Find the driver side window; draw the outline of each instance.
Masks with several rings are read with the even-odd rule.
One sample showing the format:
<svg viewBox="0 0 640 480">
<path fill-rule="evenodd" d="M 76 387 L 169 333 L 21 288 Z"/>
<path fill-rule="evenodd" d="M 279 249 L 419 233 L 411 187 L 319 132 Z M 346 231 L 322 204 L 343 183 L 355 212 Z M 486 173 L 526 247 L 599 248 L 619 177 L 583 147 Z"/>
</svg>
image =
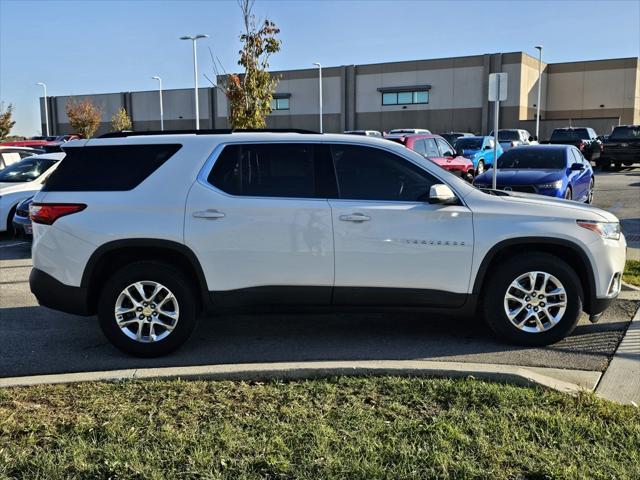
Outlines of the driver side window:
<svg viewBox="0 0 640 480">
<path fill-rule="evenodd" d="M 431 175 L 405 159 L 386 151 L 376 148 L 360 146 L 335 144 L 331 147 L 336 173 L 340 199 L 365 200 L 399 201 L 410 202 L 421 201 L 428 195 L 431 185 L 441 182 Z"/>
</svg>

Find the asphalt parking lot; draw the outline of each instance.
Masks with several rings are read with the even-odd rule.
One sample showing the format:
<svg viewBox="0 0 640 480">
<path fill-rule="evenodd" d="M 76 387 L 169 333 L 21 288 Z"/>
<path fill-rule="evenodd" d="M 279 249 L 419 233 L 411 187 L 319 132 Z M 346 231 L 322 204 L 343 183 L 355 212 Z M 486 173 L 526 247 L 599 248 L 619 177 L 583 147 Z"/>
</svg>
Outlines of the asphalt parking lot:
<svg viewBox="0 0 640 480">
<path fill-rule="evenodd" d="M 126 356 L 112 347 L 102 335 L 95 319 L 70 315 L 39 307 L 28 286 L 30 267 L 30 244 L 5 237 L 0 238 L 0 377 L 55 373 L 151 367 L 266 362 L 287 362 L 321 360 L 426 360 L 492 363 L 599 371 L 605 370 L 637 307 L 636 302 L 618 301 L 606 312 L 599 324 L 591 324 L 584 315 L 572 336 L 552 346 L 544 348 L 525 348 L 504 344 L 494 339 L 481 320 L 404 313 L 384 314 L 274 314 L 222 316 L 202 319 L 188 343 L 176 353 L 160 359 L 139 359 Z M 596 204 L 612 211 L 623 220 L 623 228 L 635 247 L 640 247 L 640 169 L 630 169 L 620 172 L 599 174 L 596 181 Z"/>
</svg>

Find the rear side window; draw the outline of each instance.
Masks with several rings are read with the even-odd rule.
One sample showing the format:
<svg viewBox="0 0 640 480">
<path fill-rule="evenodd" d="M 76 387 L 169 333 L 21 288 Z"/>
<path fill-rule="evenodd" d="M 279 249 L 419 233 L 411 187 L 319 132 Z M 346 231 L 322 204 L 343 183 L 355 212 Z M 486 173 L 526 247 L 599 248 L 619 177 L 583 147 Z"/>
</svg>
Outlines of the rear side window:
<svg viewBox="0 0 640 480">
<path fill-rule="evenodd" d="M 50 177 L 43 188 L 43 191 L 127 191 L 136 187 L 162 165 L 182 147 L 178 144 L 156 144 L 152 145 L 90 146 L 65 149 L 66 155 L 60 165 Z"/>
<path fill-rule="evenodd" d="M 225 146 L 212 169 L 207 179 L 210 184 L 229 194 L 239 196 L 305 198 L 330 198 L 336 195 L 335 181 L 328 147 L 318 144 L 291 143 L 287 144 L 271 143 L 267 144 L 238 144 Z"/>
</svg>

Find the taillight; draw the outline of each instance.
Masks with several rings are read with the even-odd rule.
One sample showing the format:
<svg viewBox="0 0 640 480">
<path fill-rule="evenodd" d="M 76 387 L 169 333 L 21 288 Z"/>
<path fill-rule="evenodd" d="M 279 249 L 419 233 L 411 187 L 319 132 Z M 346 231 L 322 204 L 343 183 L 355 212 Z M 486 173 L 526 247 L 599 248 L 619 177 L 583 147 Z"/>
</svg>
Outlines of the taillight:
<svg viewBox="0 0 640 480">
<path fill-rule="evenodd" d="M 579 147 L 580 150 L 583 151 L 585 147 L 585 144 L 581 142 L 578 147 Z"/>
<path fill-rule="evenodd" d="M 79 212 L 85 209 L 88 205 L 84 204 L 53 203 L 49 204 L 32 203 L 29 208 L 29 216 L 32 222 L 48 225 L 52 224 L 58 219 L 64 216 Z"/>
</svg>

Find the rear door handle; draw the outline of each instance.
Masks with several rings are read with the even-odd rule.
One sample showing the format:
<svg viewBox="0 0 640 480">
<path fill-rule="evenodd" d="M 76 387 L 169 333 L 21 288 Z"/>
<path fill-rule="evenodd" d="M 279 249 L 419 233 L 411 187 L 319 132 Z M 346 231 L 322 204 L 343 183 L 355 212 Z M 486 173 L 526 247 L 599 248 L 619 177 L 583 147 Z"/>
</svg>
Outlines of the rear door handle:
<svg viewBox="0 0 640 480">
<path fill-rule="evenodd" d="M 368 216 L 363 214 L 357 213 L 353 213 L 355 214 L 346 215 L 342 215 L 338 218 L 342 221 L 359 222 L 369 221 L 372 218 Z"/>
<path fill-rule="evenodd" d="M 196 218 L 213 219 L 217 219 L 225 217 L 225 214 L 214 209 L 209 209 L 207 210 L 201 211 L 197 211 L 193 213 L 193 217 Z"/>
</svg>

